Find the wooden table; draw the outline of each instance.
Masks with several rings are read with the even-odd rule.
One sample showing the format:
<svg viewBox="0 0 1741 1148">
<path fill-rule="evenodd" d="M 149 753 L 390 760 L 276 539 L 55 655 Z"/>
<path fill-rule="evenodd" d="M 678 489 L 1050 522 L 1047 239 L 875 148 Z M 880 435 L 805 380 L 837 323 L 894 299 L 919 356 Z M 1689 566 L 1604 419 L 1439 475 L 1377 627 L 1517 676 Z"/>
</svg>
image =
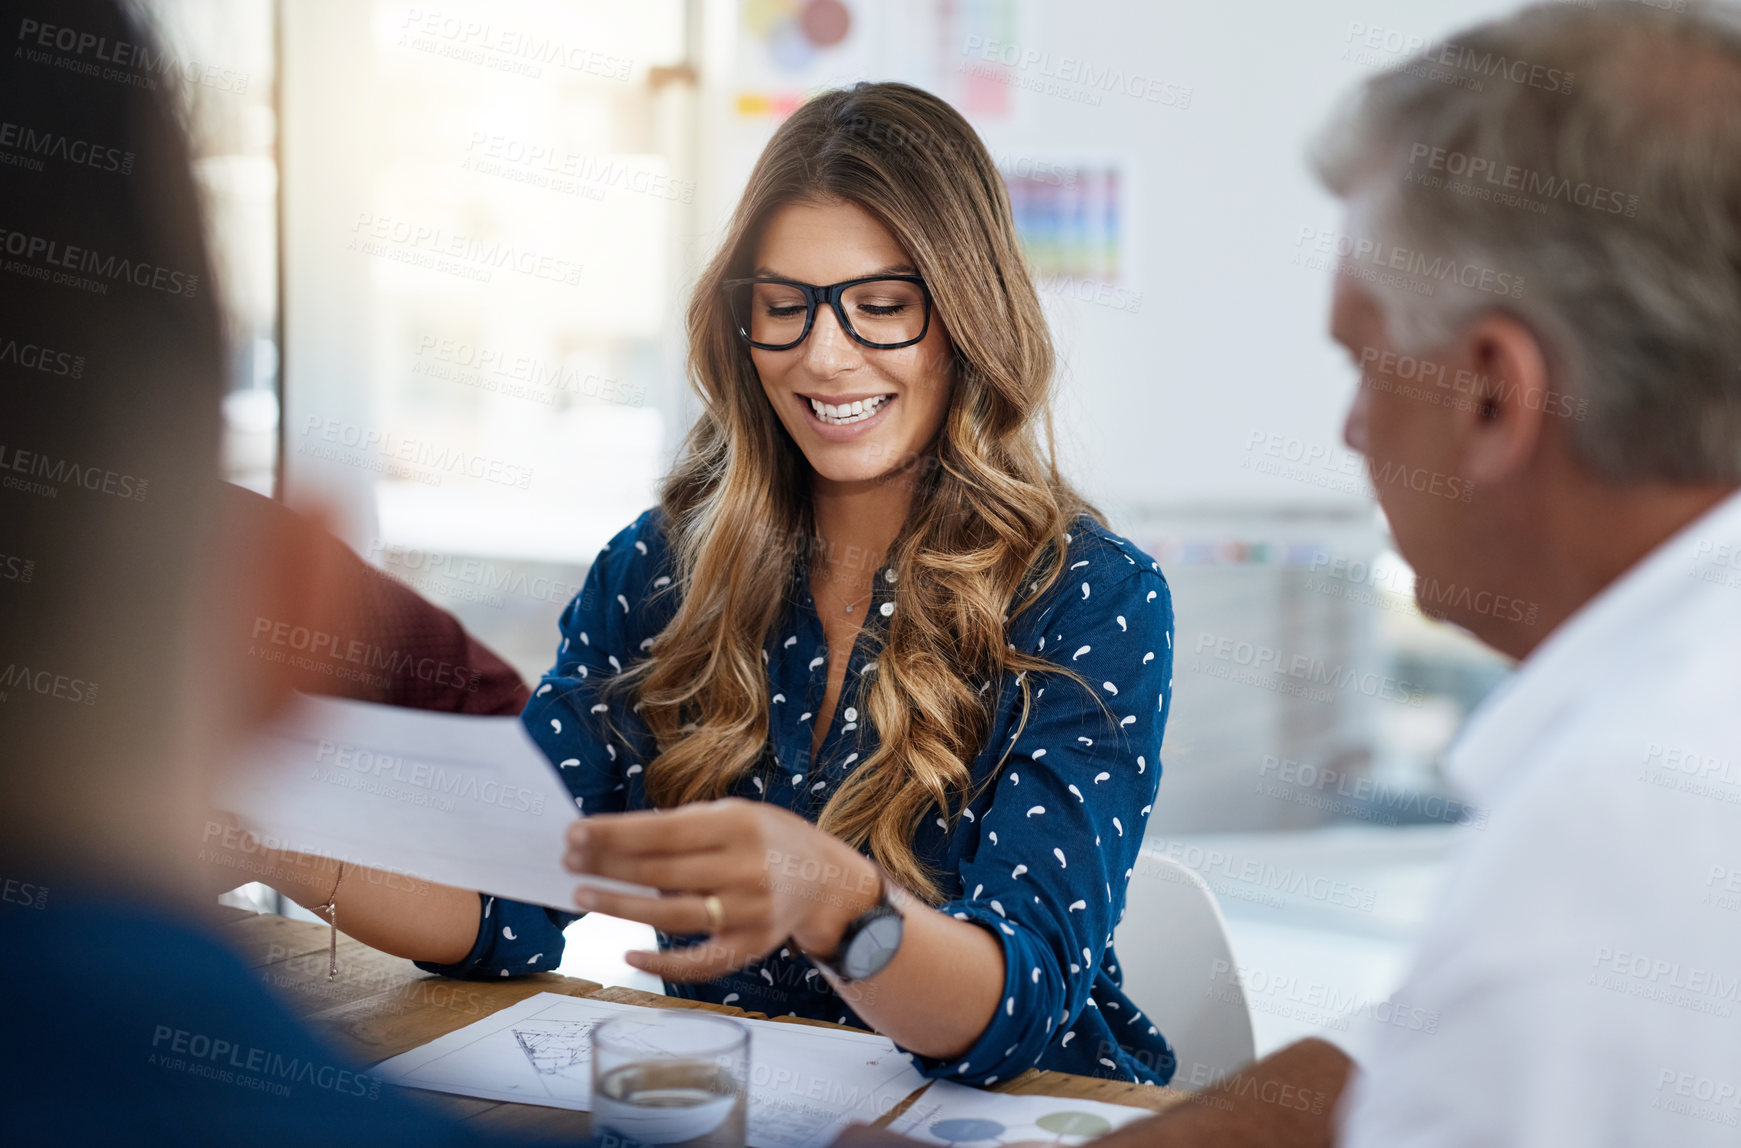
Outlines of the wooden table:
<svg viewBox="0 0 1741 1148">
<path fill-rule="evenodd" d="M 763 1020 L 765 1014 L 690 1001 L 548 973 L 491 981 L 456 980 L 425 973 L 406 960 L 375 950 L 339 933 L 337 979 L 328 981 L 329 931 L 327 925 L 225 908 L 228 938 L 249 966 L 296 1011 L 359 1062 L 367 1066 L 419 1046 L 538 993 L 546 992 L 655 1007 L 698 1009 Z M 1174 1089 L 1032 1069 L 1021 1076 L 996 1085 L 991 1091 L 1096 1100 L 1161 1111 L 1183 1101 L 1188 1094 Z M 457 1118 L 504 1131 L 580 1137 L 588 1133 L 589 1115 L 571 1110 L 423 1092 L 422 1097 Z M 839 1027 L 829 1022 L 774 1016 L 773 1021 Z M 911 1102 L 911 1096 L 876 1123 L 887 1124 Z"/>
</svg>

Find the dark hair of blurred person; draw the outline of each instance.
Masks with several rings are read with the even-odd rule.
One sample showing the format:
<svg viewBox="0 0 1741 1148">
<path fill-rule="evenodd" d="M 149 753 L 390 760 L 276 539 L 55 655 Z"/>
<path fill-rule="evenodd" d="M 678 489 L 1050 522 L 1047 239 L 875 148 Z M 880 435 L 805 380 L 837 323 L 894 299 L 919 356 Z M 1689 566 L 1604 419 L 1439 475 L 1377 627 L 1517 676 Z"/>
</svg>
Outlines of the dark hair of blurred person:
<svg viewBox="0 0 1741 1148">
<path fill-rule="evenodd" d="M 238 515 L 218 482 L 223 341 L 185 139 L 166 98 L 166 75 L 117 63 L 148 34 L 111 0 L 68 0 L 40 7 L 0 0 L 15 47 L 0 64 L 0 103 L 8 129 L 43 143 L 39 164 L 0 166 L 0 557 L 0 980 L 11 999 L 0 1023 L 0 1100 L 8 1143 L 476 1143 L 468 1132 L 411 1103 L 307 1031 L 202 924 L 211 877 L 197 858 L 214 768 L 237 737 L 289 697 L 286 679 L 242 670 L 237 619 L 267 596 L 287 611 L 314 610 L 323 574 L 274 561 L 294 552 L 273 515 Z M 127 166 L 74 162 L 74 156 L 130 156 Z"/>
</svg>

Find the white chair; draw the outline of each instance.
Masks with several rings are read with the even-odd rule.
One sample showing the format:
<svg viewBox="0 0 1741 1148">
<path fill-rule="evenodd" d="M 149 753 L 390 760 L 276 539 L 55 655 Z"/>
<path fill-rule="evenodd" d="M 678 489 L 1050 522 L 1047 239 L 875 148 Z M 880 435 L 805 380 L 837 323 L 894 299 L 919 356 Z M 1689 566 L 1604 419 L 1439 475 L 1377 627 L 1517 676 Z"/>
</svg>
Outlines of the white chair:
<svg viewBox="0 0 1741 1148">
<path fill-rule="evenodd" d="M 1178 1059 L 1172 1086 L 1190 1091 L 1212 1086 L 1255 1059 L 1255 1043 L 1250 1011 L 1238 975 L 1225 921 L 1210 887 L 1195 871 L 1152 850 L 1143 849 L 1130 879 L 1124 915 L 1113 936 L 1127 995 L 1152 1020 L 1173 1047 Z"/>
</svg>

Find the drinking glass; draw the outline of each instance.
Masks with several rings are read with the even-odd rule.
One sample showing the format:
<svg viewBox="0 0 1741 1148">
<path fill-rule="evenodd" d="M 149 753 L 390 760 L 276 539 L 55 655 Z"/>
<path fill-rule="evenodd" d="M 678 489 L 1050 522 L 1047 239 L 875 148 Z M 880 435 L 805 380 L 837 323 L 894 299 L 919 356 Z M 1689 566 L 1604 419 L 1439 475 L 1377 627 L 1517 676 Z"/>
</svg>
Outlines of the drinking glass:
<svg viewBox="0 0 1741 1148">
<path fill-rule="evenodd" d="M 594 1133 L 609 1131 L 633 1144 L 692 1146 L 696 1148 L 745 1148 L 750 1033 L 748 1027 L 731 1019 L 691 1010 L 662 1010 L 656 1016 L 623 1016 L 603 1022 L 592 1030 L 592 1119 Z"/>
</svg>

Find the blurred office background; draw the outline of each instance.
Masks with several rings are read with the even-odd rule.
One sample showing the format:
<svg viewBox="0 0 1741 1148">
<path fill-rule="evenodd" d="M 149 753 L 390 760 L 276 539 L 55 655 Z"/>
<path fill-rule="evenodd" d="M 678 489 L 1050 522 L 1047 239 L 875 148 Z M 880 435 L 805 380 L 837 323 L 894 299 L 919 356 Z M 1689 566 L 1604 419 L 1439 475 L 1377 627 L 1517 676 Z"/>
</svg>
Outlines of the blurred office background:
<svg viewBox="0 0 1741 1148">
<path fill-rule="evenodd" d="M 534 680 L 554 657 L 557 615 L 606 539 L 644 509 L 695 410 L 684 376 L 683 306 L 761 145 L 808 92 L 861 79 L 902 79 L 944 95 L 975 124 L 1003 170 L 1061 353 L 1060 456 L 1121 532 L 1157 556 L 1174 587 L 1178 621 L 1176 699 L 1149 841 L 1203 871 L 1230 920 L 1263 1051 L 1308 1031 L 1336 1032 L 1350 1011 L 1392 992 L 1447 856 L 1482 819 L 1448 799 L 1438 760 L 1462 719 L 1508 668 L 1461 633 L 1421 618 L 1358 462 L 1340 443 L 1341 417 L 1358 375 L 1325 333 L 1331 276 L 1316 243 L 1340 222 L 1304 163 L 1307 142 L 1357 80 L 1505 5 L 1491 0 L 1348 0 L 1190 5 L 1127 0 L 481 0 L 430 7 L 378 0 L 147 0 L 181 67 L 235 348 L 227 459 L 234 482 L 332 512 L 349 544 L 447 609 Z M 627 981 L 615 937 L 573 943 L 564 970 Z"/>
</svg>

